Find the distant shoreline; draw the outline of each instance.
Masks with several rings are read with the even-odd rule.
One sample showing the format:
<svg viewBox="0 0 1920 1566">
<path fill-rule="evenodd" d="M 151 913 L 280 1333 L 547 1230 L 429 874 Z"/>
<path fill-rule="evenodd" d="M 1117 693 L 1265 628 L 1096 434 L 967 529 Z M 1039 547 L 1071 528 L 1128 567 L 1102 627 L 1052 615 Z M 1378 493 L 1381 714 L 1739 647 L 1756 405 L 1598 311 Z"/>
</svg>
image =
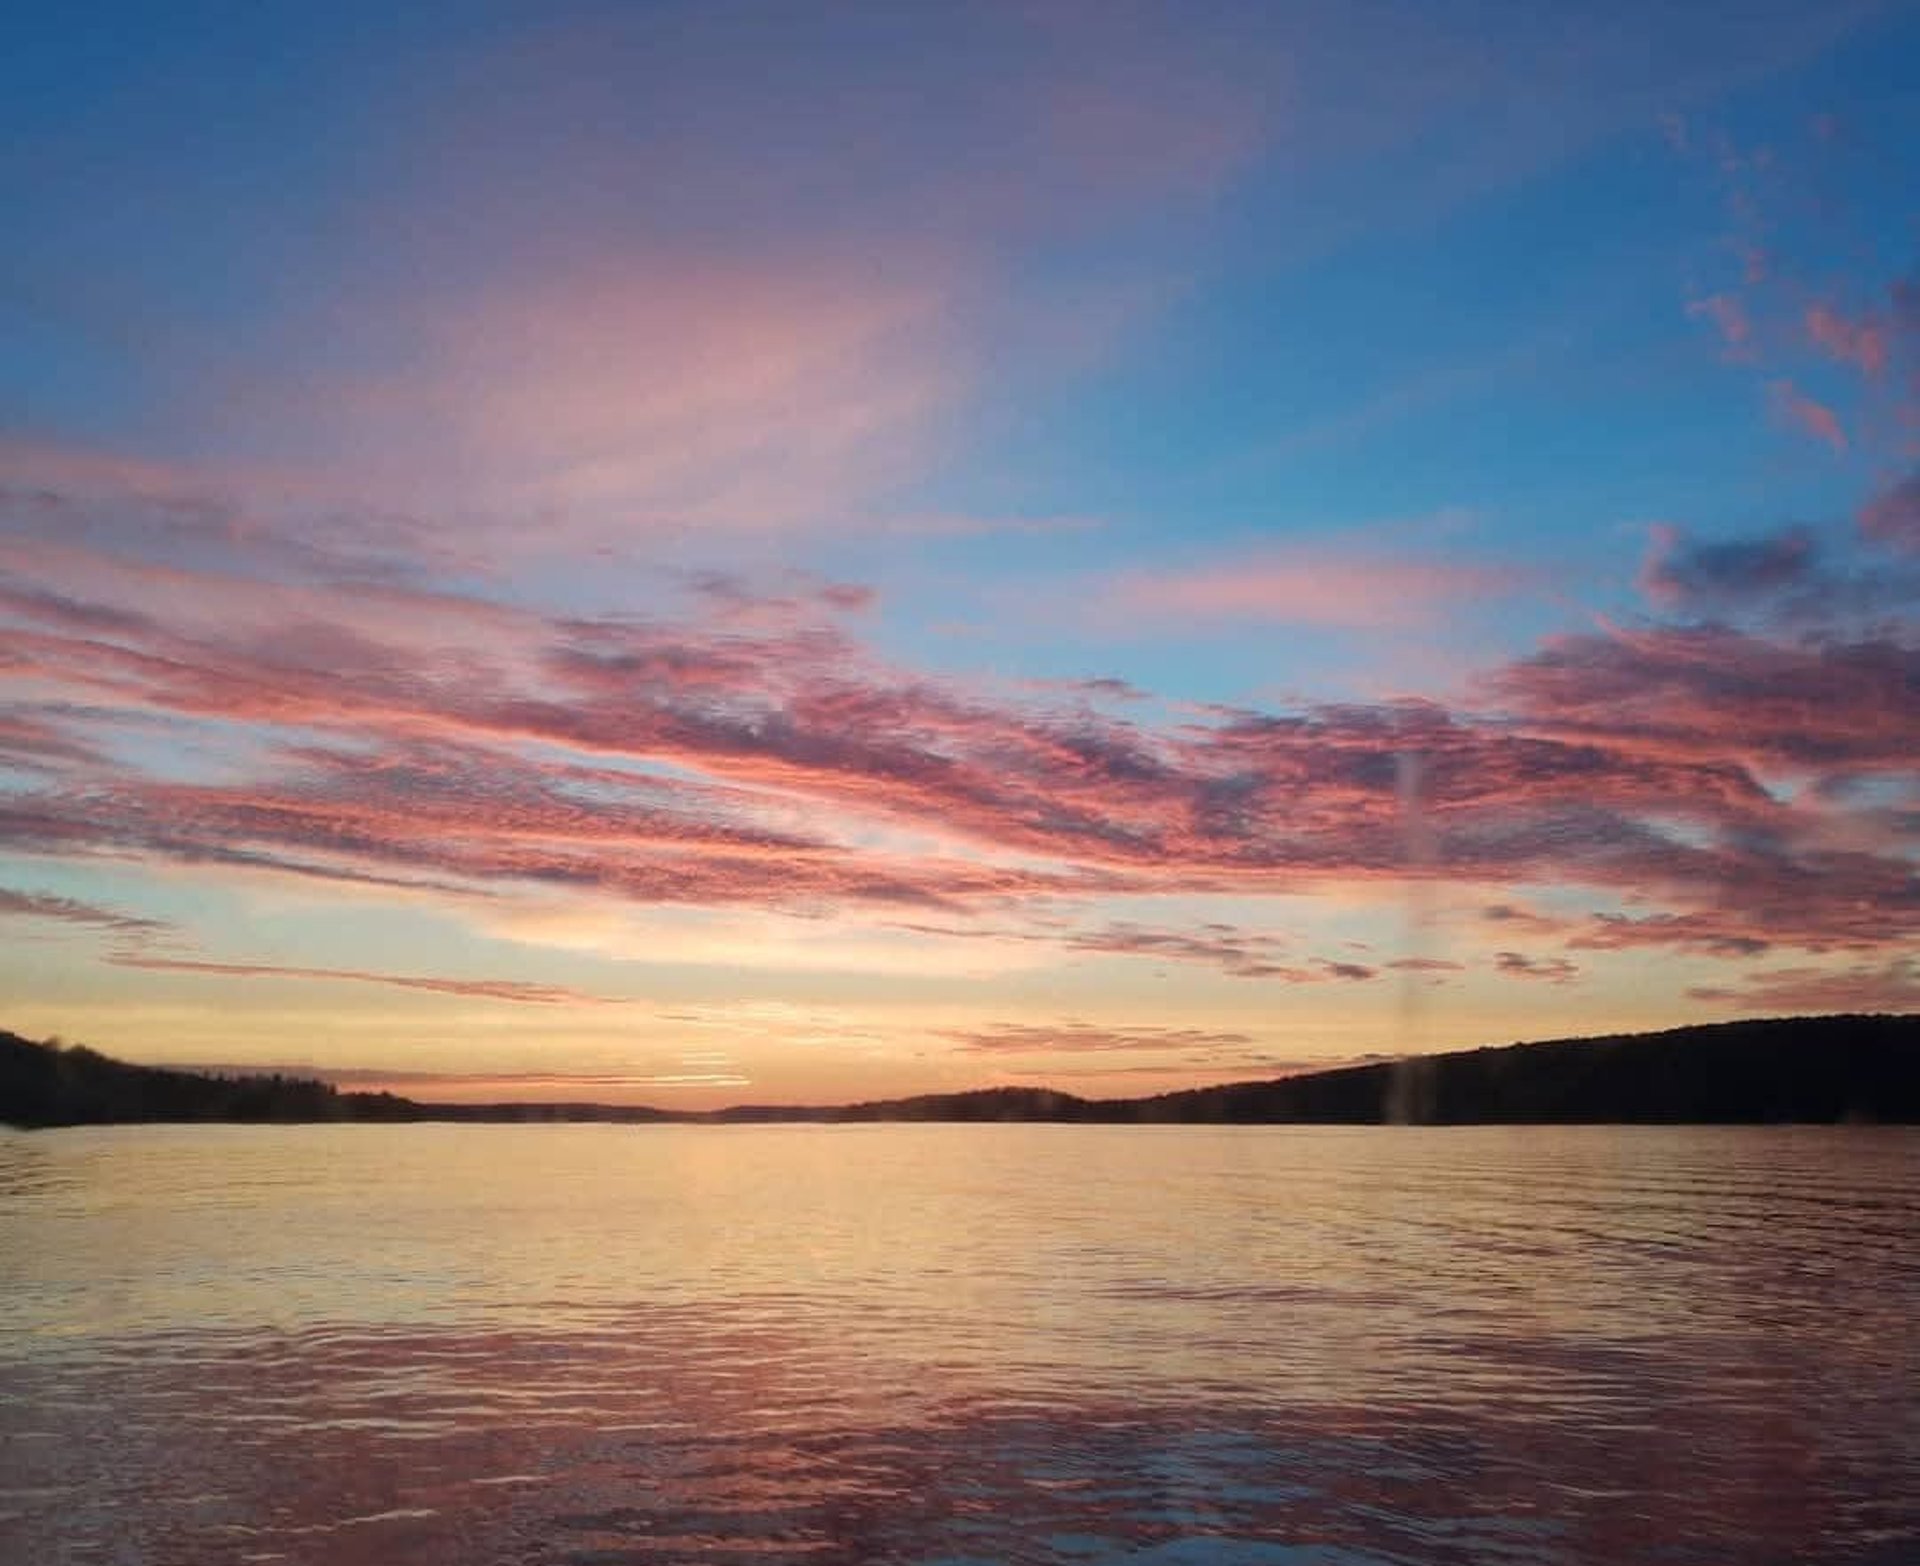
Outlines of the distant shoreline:
<svg viewBox="0 0 1920 1566">
<path fill-rule="evenodd" d="M 1655 1032 L 1496 1046 L 1127 1099 L 1087 1099 L 1045 1088 L 993 1088 L 833 1106 L 745 1105 L 706 1111 L 584 1103 L 440 1104 L 387 1094 L 343 1091 L 321 1081 L 289 1076 L 229 1076 L 136 1065 L 84 1048 L 41 1043 L 0 1030 L 0 1122 L 25 1129 L 132 1123 L 448 1123 L 781 1124 L 877 1122 L 1151 1124 L 1655 1124 L 1920 1123 L 1920 1014 L 1795 1017 L 1696 1025 Z"/>
</svg>

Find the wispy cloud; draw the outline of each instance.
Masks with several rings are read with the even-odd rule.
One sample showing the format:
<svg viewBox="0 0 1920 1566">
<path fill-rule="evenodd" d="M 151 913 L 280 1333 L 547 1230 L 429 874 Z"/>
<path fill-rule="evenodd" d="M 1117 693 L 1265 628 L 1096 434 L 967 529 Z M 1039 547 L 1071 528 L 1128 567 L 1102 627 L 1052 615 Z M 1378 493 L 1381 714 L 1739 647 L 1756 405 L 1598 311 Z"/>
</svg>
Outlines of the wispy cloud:
<svg viewBox="0 0 1920 1566">
<path fill-rule="evenodd" d="M 1108 613 L 1212 626 L 1228 619 L 1340 628 L 1375 629 L 1432 621 L 1452 606 L 1508 596 L 1528 583 L 1528 574 L 1515 568 L 1436 559 L 1424 561 L 1379 557 L 1272 553 L 1266 552 L 1163 571 L 1119 573 L 1104 586 L 1101 602 Z"/>
<path fill-rule="evenodd" d="M 1702 541 L 1673 526 L 1655 526 L 1637 583 L 1651 604 L 1668 613 L 1747 624 L 1774 633 L 1812 631 L 1826 637 L 1878 633 L 1899 625 L 1920 596 L 1920 567 L 1873 550 L 1846 549 L 1847 541 L 1802 525 L 1748 535 Z M 1897 498 L 1892 498 L 1884 538 L 1864 523 L 1881 521 L 1870 506 L 1862 528 L 1873 542 L 1898 544 Z"/>
<path fill-rule="evenodd" d="M 1890 352 L 1886 326 L 1878 320 L 1852 318 L 1828 303 L 1816 302 L 1806 311 L 1805 324 L 1809 338 L 1829 357 L 1851 365 L 1867 375 L 1878 376 L 1884 373 L 1888 364 Z"/>
<path fill-rule="evenodd" d="M 1754 328 L 1745 306 L 1737 295 L 1721 291 L 1688 304 L 1688 314 L 1709 321 L 1717 331 L 1729 356 L 1736 358 L 1749 358 L 1753 346 Z"/>
<path fill-rule="evenodd" d="M 1168 1027 L 1103 1027 L 1076 1021 L 1049 1025 L 1004 1023 L 978 1029 L 954 1030 L 946 1034 L 965 1052 L 979 1054 L 1095 1054 L 1149 1052 L 1206 1051 L 1243 1048 L 1255 1042 L 1250 1036 L 1238 1032 Z"/>
<path fill-rule="evenodd" d="M 1832 407 L 1799 389 L 1791 379 L 1779 378 L 1769 385 L 1776 415 L 1782 420 L 1825 444 L 1837 453 L 1845 454 L 1849 447 L 1849 442 L 1839 416 Z"/>
<path fill-rule="evenodd" d="M 46 699 L 16 739 L 58 785 L 17 791 L 0 815 L 0 837 L 17 852 L 115 855 L 497 897 L 513 888 L 647 905 L 870 909 L 1007 930 L 1006 910 L 1025 899 L 1296 890 L 1339 880 L 1443 878 L 1661 889 L 1680 914 L 1741 905 L 1765 911 L 1767 941 L 1860 939 L 1863 901 L 1882 909 L 1888 941 L 1910 928 L 1908 874 L 1897 854 L 1828 840 L 1845 799 L 1786 801 L 1764 781 L 1777 772 L 1905 773 L 1920 720 L 1913 650 L 1895 639 L 1804 641 L 1718 626 L 1656 627 L 1558 639 L 1487 676 L 1485 712 L 1414 702 L 1217 711 L 1180 724 L 1114 714 L 1040 690 L 1022 700 L 912 673 L 877 657 L 853 635 L 841 605 L 859 596 L 822 587 L 749 604 L 736 588 L 700 593 L 682 618 L 551 617 L 486 599 L 395 585 L 293 584 L 234 597 L 234 578 L 211 571 L 129 569 L 86 550 L 45 546 L 39 590 L 0 601 L 14 660 Z M 1051 932 L 1063 949 L 1207 963 L 1250 978 L 1363 977 L 1364 964 L 1331 964 L 1234 931 L 1106 920 Z M 203 725 L 252 738 L 221 774 L 189 779 L 106 758 L 85 710 Z M 1792 548 L 1759 554 L 1663 556 L 1674 589 L 1726 591 L 1798 569 Z M 1420 758 L 1422 838 L 1414 852 L 1403 787 L 1408 756 Z"/>
<path fill-rule="evenodd" d="M 1775 911 L 1760 907 L 1702 913 L 1631 915 L 1601 912 L 1569 935 L 1566 942 L 1571 949 L 1594 950 L 1661 948 L 1727 958 L 1751 957 L 1767 951 L 1774 942 L 1769 933 Z M 1824 938 L 1803 937 L 1797 944 L 1813 949 L 1880 944 L 1875 936 L 1863 930 L 1850 933 L 1842 927 L 1831 930 Z"/>
<path fill-rule="evenodd" d="M 1709 985 L 1690 988 L 1687 995 L 1697 1001 L 1735 1007 L 1740 1010 L 1768 1012 L 1868 1011 L 1903 1012 L 1920 1010 L 1920 964 L 1909 958 L 1897 958 L 1882 964 L 1867 964 L 1839 970 L 1810 967 L 1782 967 L 1755 973 L 1738 985 Z"/>
<path fill-rule="evenodd" d="M 332 981 L 379 985 L 475 999 L 539 1005 L 601 1005 L 622 1003 L 620 998 L 597 996 L 543 983 L 494 979 L 469 979 L 389 974 L 357 970 L 266 964 L 223 962 L 123 953 L 110 954 L 105 961 L 119 967 L 227 978 Z"/>
<path fill-rule="evenodd" d="M 1219 921 L 1205 920 L 1189 925 L 1153 925 L 1134 920 L 1113 920 L 1085 926 L 1064 918 L 1035 918 L 1022 925 L 906 923 L 899 927 L 932 936 L 1052 947 L 1064 954 L 1150 958 L 1163 961 L 1209 965 L 1229 976 L 1242 979 L 1308 982 L 1326 978 L 1326 964 L 1298 958 L 1286 940 Z"/>
<path fill-rule="evenodd" d="M 424 1030 L 455 1010 L 558 1045 L 652 1019 L 602 1007 L 645 985 L 699 1038 L 904 1062 L 931 1025 L 1093 994 L 1176 1007 L 1226 1030 L 1270 1000 L 1295 1025 L 1355 1030 L 1409 996 L 1559 1009 L 1637 970 L 1667 986 L 1808 960 L 1869 971 L 1920 941 L 1920 674 L 1912 610 L 1920 598 L 1920 287 L 1889 272 L 1904 192 L 1880 169 L 1830 203 L 1807 161 L 1843 150 L 1787 91 L 1797 143 L 1760 129 L 1773 72 L 1850 67 L 1829 46 L 1885 7 L 1762 6 L 1504 13 L 1497 28 L 1442 8 L 1228 7 L 1201 18 L 1158 4 L 792 7 L 744 24 L 731 6 L 524 10 L 430 43 L 434 67 L 406 78 L 336 43 L 315 7 L 278 17 L 272 81 L 211 141 L 185 116 L 121 108 L 232 99 L 228 52 L 162 50 L 130 19 L 123 94 L 34 96 L 20 273 L 34 426 L 0 438 L 0 871 L 27 891 L 0 892 L 0 915 L 58 967 L 112 962 L 93 1008 L 156 997 L 186 1018 L 222 985 L 259 1010 L 369 998 Z M 1163 1072 L 1274 1068 L 1239 1032 L 1014 1021 L 931 1042 L 928 1069 Z M 1401 699 L 1327 700 L 1311 681 L 1386 652 Z M 730 1063 L 687 1062 L 608 1083 L 723 1086 Z M 1618 517 L 1667 517 L 1634 578 Z M 1716 131 L 1713 102 L 1736 87 L 1757 146 Z M 1706 167 L 1721 205 L 1657 186 Z M 773 996 L 821 1006 L 819 1017 L 752 1011 Z"/>
<path fill-rule="evenodd" d="M 850 266 L 810 267 L 787 261 L 654 254 L 623 257 L 616 263 L 489 284 L 466 298 L 446 288 L 417 303 L 415 364 L 403 374 L 337 388 L 324 406 L 305 409 L 307 431 L 330 432 L 326 461 L 352 471 L 372 492 L 415 505 L 482 507 L 515 516 L 546 507 L 579 545 L 635 525 L 670 530 L 692 523 L 762 526 L 824 520 L 906 473 L 934 413 L 957 395 L 958 357 L 944 339 L 949 291 L 925 273 L 886 284 Z"/>
<path fill-rule="evenodd" d="M 32 919 L 81 926 L 142 942 L 169 933 L 172 927 L 164 921 L 136 915 L 56 894 L 27 892 L 0 886 L 0 916 Z"/>
<path fill-rule="evenodd" d="M 1501 950 L 1494 953 L 1494 966 L 1497 972 L 1505 976 L 1543 981 L 1555 984 L 1566 984 L 1579 977 L 1580 969 L 1576 962 L 1562 957 L 1540 957 L 1509 950 Z"/>
<path fill-rule="evenodd" d="M 1800 766 L 1845 765 L 1904 770 L 1910 762 L 1909 740 L 1920 720 L 1920 697 L 1914 684 L 1920 652 L 1893 640 L 1813 642 L 1785 641 L 1712 624 L 1687 627 L 1659 626 L 1598 636 L 1564 636 L 1491 676 L 1492 689 L 1534 724 L 1565 736 L 1586 735 L 1610 750 Z M 1729 789 L 1742 789 L 1734 773 L 1723 773 Z"/>
<path fill-rule="evenodd" d="M 1568 921 L 1508 902 L 1484 906 L 1479 911 L 1479 917 L 1501 929 L 1547 936 L 1555 936 L 1565 933 L 1569 927 Z"/>
<path fill-rule="evenodd" d="M 357 165 L 350 198 L 284 262 L 270 315 L 239 301 L 223 318 L 219 353 L 181 333 L 145 335 L 132 355 L 134 376 L 170 388 L 147 444 L 199 455 L 199 464 L 102 455 L 50 481 L 242 498 L 257 517 L 295 499 L 304 511 L 441 519 L 409 545 L 497 567 L 524 564 L 530 551 L 620 549 L 713 534 L 870 526 L 880 502 L 945 454 L 949 425 L 981 396 L 1097 361 L 1167 297 L 1179 260 L 1160 254 L 1046 287 L 1032 263 L 1149 218 L 1174 231 L 1249 163 L 1273 134 L 1285 51 L 1226 49 L 1223 38 L 1153 15 L 987 7 L 919 17 L 905 49 L 894 17 L 835 9 L 787 19 L 787 41 L 743 74 L 734 23 L 692 6 L 665 27 L 636 13 L 519 17 L 497 37 L 445 40 L 439 68 L 415 81 L 402 114 L 385 101 L 363 105 L 354 123 L 383 153 Z M 148 292 L 90 249 L 71 263 L 120 285 L 75 293 Z M 857 70 L 885 59 L 887 88 Z M 305 528 L 276 519 L 291 544 Z"/>
<path fill-rule="evenodd" d="M 1264 1080 L 1379 1063 L 1396 1057 L 1368 1053 L 1362 1056 L 1303 1059 L 1261 1055 L 1241 1061 L 1192 1059 L 1169 1063 L 1142 1063 L 1020 1067 L 998 1064 L 998 1075 L 1009 1078 L 1051 1082 L 1090 1080 L 1120 1083 L 1139 1078 L 1176 1080 L 1183 1088 L 1198 1079 L 1211 1084 L 1244 1079 Z M 1140 1089 L 1128 1088 L 1130 1094 Z"/>
<path fill-rule="evenodd" d="M 1872 539 L 1899 549 L 1920 553 L 1920 472 L 1907 476 L 1873 496 L 1861 510 L 1859 521 L 1862 532 Z"/>
<path fill-rule="evenodd" d="M 1712 607 L 1803 586 L 1817 566 L 1817 546 L 1811 530 L 1800 526 L 1762 537 L 1709 542 L 1692 541 L 1670 526 L 1653 528 L 1649 548 L 1639 579 L 1642 590 L 1658 605 L 1671 609 Z"/>
<path fill-rule="evenodd" d="M 1431 974 L 1445 974 L 1465 971 L 1466 965 L 1455 960 L 1421 957 L 1394 959 L 1383 966 L 1396 971 Z"/>
<path fill-rule="evenodd" d="M 503 1101 L 582 1102 L 596 1101 L 631 1102 L 636 1094 L 749 1086 L 752 1078 L 731 1070 L 636 1072 L 546 1071 L 445 1071 L 343 1067 L 306 1063 L 266 1064 L 217 1062 L 183 1064 L 178 1069 L 228 1076 L 278 1075 L 321 1080 L 351 1092 L 390 1092 L 429 1103 Z"/>
</svg>

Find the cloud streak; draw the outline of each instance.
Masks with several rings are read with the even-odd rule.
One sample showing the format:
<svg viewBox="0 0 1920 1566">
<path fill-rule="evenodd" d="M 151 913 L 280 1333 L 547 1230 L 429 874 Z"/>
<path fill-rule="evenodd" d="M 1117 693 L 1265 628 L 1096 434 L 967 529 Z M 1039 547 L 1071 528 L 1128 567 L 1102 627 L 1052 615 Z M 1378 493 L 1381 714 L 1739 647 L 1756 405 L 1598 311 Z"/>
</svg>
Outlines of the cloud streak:
<svg viewBox="0 0 1920 1566">
<path fill-rule="evenodd" d="M 164 921 L 135 915 L 55 894 L 25 892 L 0 886 L 0 916 L 33 919 L 80 926 L 143 942 L 168 933 L 172 927 Z"/>
<path fill-rule="evenodd" d="M 1103 612 L 1111 616 L 1187 622 L 1213 626 L 1224 620 L 1262 622 L 1342 629 L 1376 630 L 1435 620 L 1452 606 L 1508 596 L 1527 583 L 1527 575 L 1515 568 L 1440 560 L 1422 561 L 1366 556 L 1255 554 L 1246 557 L 1157 572 L 1122 572 L 1102 589 Z"/>
<path fill-rule="evenodd" d="M 622 998 L 598 996 L 544 983 L 491 979 L 467 979 L 389 974 L 359 970 L 213 961 L 117 953 L 109 955 L 105 961 L 117 967 L 225 978 L 342 982 L 379 985 L 473 999 L 546 1006 L 623 1004 Z"/>
<path fill-rule="evenodd" d="M 1509 950 L 1501 950 L 1494 953 L 1494 968 L 1503 976 L 1542 981 L 1554 984 L 1567 984 L 1578 978 L 1581 971 L 1578 964 L 1569 959 L 1557 957 L 1541 958 Z"/>
<path fill-rule="evenodd" d="M 1837 454 L 1846 454 L 1850 443 L 1839 416 L 1833 408 L 1800 390 L 1791 379 L 1781 378 L 1769 384 L 1776 417 L 1826 445 Z"/>
<path fill-rule="evenodd" d="M 1876 319 L 1853 319 L 1829 303 L 1817 302 L 1807 309 L 1805 323 L 1808 336 L 1828 357 L 1852 366 L 1865 375 L 1877 377 L 1885 373 L 1889 363 L 1890 349 L 1886 326 Z"/>
<path fill-rule="evenodd" d="M 1702 543 L 1685 540 L 1676 528 L 1663 527 L 1653 530 L 1650 548 L 1639 578 L 1641 588 L 1653 602 L 1667 609 L 1713 608 L 1804 586 L 1817 567 L 1817 546 L 1810 529 L 1793 528 L 1769 536 Z"/>
<path fill-rule="evenodd" d="M 0 579 L 8 681 L 27 697 L 6 728 L 25 780 L 0 807 L 0 842 L 15 853 L 158 862 L 415 890 L 479 904 L 524 891 L 653 906 L 861 910 L 925 928 L 1050 942 L 1064 952 L 1213 965 L 1231 976 L 1284 982 L 1372 978 L 1375 966 L 1303 956 L 1276 939 L 1223 924 L 1164 927 L 1126 918 L 1033 923 L 1031 909 L 1132 896 L 1301 893 L 1340 884 L 1444 880 L 1511 888 L 1557 885 L 1664 899 L 1664 917 L 1584 926 L 1596 948 L 1656 945 L 1726 957 L 1765 946 L 1855 950 L 1911 937 L 1920 913 L 1902 817 L 1853 805 L 1847 787 L 1908 777 L 1920 718 L 1920 654 L 1894 631 L 1822 639 L 1712 623 L 1643 626 L 1558 638 L 1484 676 L 1476 709 L 1412 700 L 1205 711 L 1172 721 L 1096 709 L 1081 690 L 994 691 L 916 673 L 876 656 L 849 627 L 869 596 L 856 584 L 796 579 L 769 593 L 726 577 L 699 580 L 678 615 L 550 615 L 467 593 L 315 576 L 265 584 L 225 570 L 164 566 L 44 538 L 23 554 L 39 574 Z M 1661 534 L 1642 577 L 1669 605 L 1750 601 L 1827 582 L 1810 541 L 1792 532 L 1752 543 L 1695 545 Z M 147 769 L 125 739 L 141 725 L 169 725 L 226 758 L 197 775 Z M 1407 776 L 1420 778 L 1418 842 L 1408 822 Z"/>
<path fill-rule="evenodd" d="M 1909 958 L 1897 958 L 1882 964 L 1867 964 L 1841 970 L 1806 967 L 1778 967 L 1750 975 L 1743 984 L 1732 986 L 1712 985 L 1691 987 L 1687 993 L 1695 1001 L 1755 1012 L 1906 1012 L 1920 1010 L 1920 964 Z"/>
<path fill-rule="evenodd" d="M 1250 1036 L 1238 1032 L 1168 1027 L 1110 1028 L 1074 1021 L 1050 1025 L 1003 1023 L 984 1028 L 951 1031 L 946 1034 L 965 1053 L 995 1055 L 1067 1055 L 1185 1051 L 1208 1052 L 1243 1048 L 1255 1042 Z"/>
<path fill-rule="evenodd" d="M 182 1037 L 295 1003 L 334 1047 L 371 1012 L 444 1047 L 446 1016 L 483 1018 L 488 1060 L 556 1068 L 640 1021 L 726 1042 L 785 1080 L 1067 1070 L 1148 1075 L 1285 1069 L 1245 1038 L 1396 1027 L 1409 1050 L 1492 1014 L 1605 1006 L 1628 983 L 1808 998 L 1821 976 L 1879 973 L 1920 942 L 1920 502 L 1920 291 L 1861 260 L 1907 254 L 1900 181 L 1882 170 L 1809 171 L 1805 88 L 1855 78 L 1842 35 L 1894 36 L 1885 7 L 1502 16 L 1251 6 L 722 7 L 668 3 L 415 30 L 428 70 L 345 47 L 317 10 L 275 12 L 267 86 L 131 17 L 110 92 L 26 95 L 20 358 L 0 378 L 34 423 L 0 433 L 0 870 L 28 1007 L 114 1014 L 170 1053 L 233 1051 Z M 180 102 L 234 106 L 232 134 L 208 139 Z M 658 1082 L 717 1087 L 731 1063 L 681 1062 Z M 1724 204 L 1659 187 L 1705 161 Z M 1737 90 L 1743 144 L 1715 132 L 1715 99 Z M 1659 517 L 1636 578 L 1629 519 Z M 1860 111 L 1910 129 L 1890 97 Z"/>
<path fill-rule="evenodd" d="M 1874 540 L 1901 550 L 1920 553 L 1920 473 L 1916 471 L 1873 497 L 1862 509 L 1859 520 L 1862 532 Z"/>
<path fill-rule="evenodd" d="M 353 1092 L 389 1092 L 427 1102 L 474 1102 L 491 1100 L 556 1102 L 629 1101 L 632 1094 L 657 1090 L 692 1090 L 749 1086 L 752 1078 L 731 1071 L 641 1072 L 591 1072 L 537 1071 L 464 1072 L 342 1067 L 313 1064 L 212 1063 L 179 1065 L 175 1069 L 225 1076 L 277 1075 L 319 1080 Z"/>
</svg>

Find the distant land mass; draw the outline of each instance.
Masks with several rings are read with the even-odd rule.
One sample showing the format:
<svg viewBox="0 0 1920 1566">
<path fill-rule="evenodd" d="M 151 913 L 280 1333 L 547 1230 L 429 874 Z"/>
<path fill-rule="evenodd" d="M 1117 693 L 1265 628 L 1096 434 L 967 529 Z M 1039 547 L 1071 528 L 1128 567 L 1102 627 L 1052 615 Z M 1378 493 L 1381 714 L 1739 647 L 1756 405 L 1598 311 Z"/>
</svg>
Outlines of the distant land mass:
<svg viewBox="0 0 1920 1566">
<path fill-rule="evenodd" d="M 507 1122 L 552 1121 L 635 1123 L 1051 1122 L 1133 1124 L 1233 1124 L 1920 1123 L 1920 1015 L 1837 1015 L 1706 1024 L 1656 1032 L 1490 1047 L 1128 1099 L 1091 1100 L 1048 1089 L 1002 1087 L 828 1107 L 747 1105 L 705 1112 L 583 1103 L 434 1104 L 388 1094 L 344 1091 L 320 1081 L 280 1075 L 220 1075 L 129 1064 L 84 1047 L 37 1042 L 0 1030 L 0 1123 L 26 1128 L 150 1122 Z"/>
</svg>

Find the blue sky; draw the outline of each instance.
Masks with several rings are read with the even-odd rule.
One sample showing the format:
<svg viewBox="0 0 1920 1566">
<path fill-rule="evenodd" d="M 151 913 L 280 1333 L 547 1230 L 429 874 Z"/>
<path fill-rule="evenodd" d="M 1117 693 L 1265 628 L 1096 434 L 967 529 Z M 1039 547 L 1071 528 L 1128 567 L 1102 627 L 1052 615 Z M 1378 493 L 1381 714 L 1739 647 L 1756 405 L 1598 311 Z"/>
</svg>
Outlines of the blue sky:
<svg viewBox="0 0 1920 1566">
<path fill-rule="evenodd" d="M 633 1095 L 846 1094 L 1044 1078 L 1104 1091 L 1269 1073 L 1314 1060 L 1770 1010 L 1907 1009 L 1915 998 L 1920 401 L 1915 159 L 1920 22 L 1907 7 L 1008 5 L 1003 6 L 111 7 L 36 16 L 0 70 L 13 243 L 0 267 L 0 631 L 6 638 L 0 904 L 12 1024 L 155 1058 L 420 1073 L 449 1093 L 625 1072 Z"/>
</svg>

